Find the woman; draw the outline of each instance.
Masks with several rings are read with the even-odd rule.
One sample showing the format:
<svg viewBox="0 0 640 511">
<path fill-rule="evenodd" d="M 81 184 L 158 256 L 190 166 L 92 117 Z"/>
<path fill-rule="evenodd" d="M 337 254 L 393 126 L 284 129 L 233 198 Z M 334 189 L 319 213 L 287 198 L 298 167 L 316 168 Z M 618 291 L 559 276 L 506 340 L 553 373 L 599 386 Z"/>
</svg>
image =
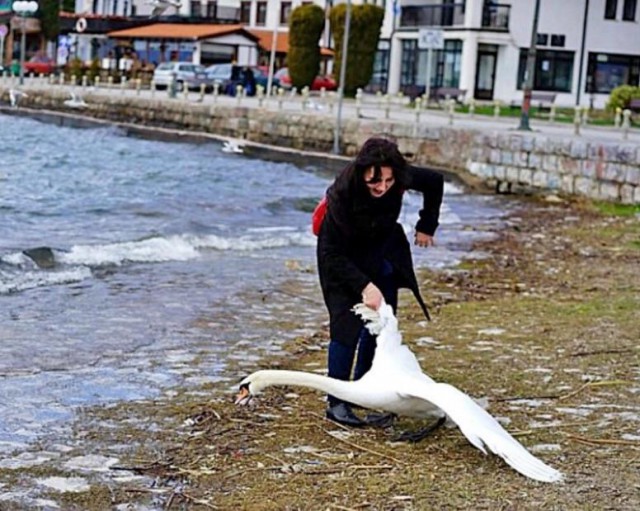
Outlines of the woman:
<svg viewBox="0 0 640 511">
<path fill-rule="evenodd" d="M 399 288 L 410 288 L 428 319 L 428 312 L 419 291 L 411 257 L 410 246 L 402 227 L 398 222 L 404 190 L 414 190 L 422 193 L 424 201 L 416 228 L 414 243 L 422 247 L 432 246 L 434 233 L 437 227 L 443 192 L 443 176 L 429 169 L 419 169 L 408 165 L 395 143 L 383 138 L 370 138 L 365 143 L 354 161 L 341 172 L 327 191 L 327 210 L 318 235 L 317 253 L 319 276 L 324 299 L 330 315 L 330 341 L 328 355 L 328 375 L 334 378 L 349 381 L 357 347 L 357 359 L 352 379 L 357 380 L 370 369 L 375 349 L 375 338 L 370 335 L 352 309 L 356 303 L 361 302 L 376 310 L 384 300 L 396 310 Z M 354 414 L 351 405 L 328 395 L 327 418 L 351 426 L 361 426 L 367 423 Z"/>
</svg>

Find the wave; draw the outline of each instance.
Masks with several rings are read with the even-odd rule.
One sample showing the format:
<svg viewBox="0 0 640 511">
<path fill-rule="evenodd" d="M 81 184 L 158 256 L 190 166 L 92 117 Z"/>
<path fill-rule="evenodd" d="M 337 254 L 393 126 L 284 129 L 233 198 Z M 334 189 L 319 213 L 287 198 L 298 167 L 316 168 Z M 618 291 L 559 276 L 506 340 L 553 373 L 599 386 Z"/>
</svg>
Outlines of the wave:
<svg viewBox="0 0 640 511">
<path fill-rule="evenodd" d="M 315 237 L 298 229 L 286 227 L 249 228 L 243 236 L 231 237 L 215 235 L 199 235 L 187 234 L 168 236 L 155 236 L 135 241 L 88 245 L 75 245 L 67 250 L 42 247 L 6 254 L 0 257 L 0 294 L 8 294 L 38 287 L 75 282 L 91 277 L 91 269 L 109 266 L 119 266 L 132 263 L 152 263 L 188 261 L 200 258 L 205 251 L 223 251 L 256 252 L 263 250 L 291 247 L 310 247 L 315 245 Z M 51 264 L 43 265 L 40 257 L 33 254 L 39 251 L 47 251 L 51 256 Z"/>
</svg>

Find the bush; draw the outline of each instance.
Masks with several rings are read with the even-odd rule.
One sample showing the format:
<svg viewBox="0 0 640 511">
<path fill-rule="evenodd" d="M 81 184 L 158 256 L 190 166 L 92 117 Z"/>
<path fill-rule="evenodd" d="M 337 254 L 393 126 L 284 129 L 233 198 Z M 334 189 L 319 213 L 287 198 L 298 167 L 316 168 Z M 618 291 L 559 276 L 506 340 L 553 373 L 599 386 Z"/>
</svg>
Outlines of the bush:
<svg viewBox="0 0 640 511">
<path fill-rule="evenodd" d="M 293 10 L 290 18 L 289 49 L 287 59 L 287 63 L 292 85 L 299 90 L 306 86 L 310 86 L 319 71 L 320 63 L 320 52 L 319 41 L 323 31 L 325 22 L 323 9 L 314 4 L 303 4 Z"/>
<path fill-rule="evenodd" d="M 354 95 L 357 89 L 366 86 L 371 78 L 382 24 L 384 17 L 384 11 L 381 7 L 370 4 L 352 5 L 345 83 L 343 87 L 345 94 Z M 346 12 L 346 7 L 344 3 L 331 8 L 330 17 L 335 42 L 334 46 L 335 54 L 334 69 L 338 74 L 341 66 Z"/>
<path fill-rule="evenodd" d="M 624 109 L 627 108 L 632 99 L 640 98 L 640 87 L 628 85 L 623 85 L 615 88 L 611 93 L 607 105 L 607 109 L 614 111 L 618 108 Z"/>
</svg>

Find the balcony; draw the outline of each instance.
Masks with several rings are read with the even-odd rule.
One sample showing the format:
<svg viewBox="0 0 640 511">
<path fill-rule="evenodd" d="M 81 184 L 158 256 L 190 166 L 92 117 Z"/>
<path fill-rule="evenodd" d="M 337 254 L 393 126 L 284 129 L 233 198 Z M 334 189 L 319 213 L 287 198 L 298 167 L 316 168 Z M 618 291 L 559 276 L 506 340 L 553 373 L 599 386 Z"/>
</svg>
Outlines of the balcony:
<svg viewBox="0 0 640 511">
<path fill-rule="evenodd" d="M 483 8 L 482 23 L 482 28 L 486 28 L 494 30 L 508 31 L 511 5 L 499 4 L 487 5 L 485 4 Z"/>
<path fill-rule="evenodd" d="M 403 6 L 401 10 L 400 27 L 446 27 L 463 26 L 465 17 L 465 3 L 459 3 L 457 4 L 419 5 L 411 5 Z"/>
<path fill-rule="evenodd" d="M 450 4 L 414 5 L 403 5 L 401 9 L 400 22 L 400 27 L 404 28 L 421 27 L 460 27 L 465 26 L 465 3 Z M 496 31 L 508 31 L 511 5 L 502 4 L 489 4 L 485 2 L 482 11 L 482 18 L 476 21 L 470 20 L 474 28 L 481 28 Z"/>
</svg>

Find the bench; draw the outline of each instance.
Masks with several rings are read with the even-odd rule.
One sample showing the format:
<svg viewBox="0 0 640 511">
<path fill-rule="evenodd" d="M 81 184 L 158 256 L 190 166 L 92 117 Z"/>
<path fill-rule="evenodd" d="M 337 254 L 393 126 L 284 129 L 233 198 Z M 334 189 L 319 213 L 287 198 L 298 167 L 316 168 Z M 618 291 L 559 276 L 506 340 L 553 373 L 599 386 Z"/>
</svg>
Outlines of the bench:
<svg viewBox="0 0 640 511">
<path fill-rule="evenodd" d="M 457 102 L 461 102 L 464 98 L 466 94 L 466 90 L 453 87 L 440 87 L 430 90 L 430 100 L 435 100 L 436 102 L 440 102 L 447 99 L 452 99 Z"/>
<path fill-rule="evenodd" d="M 453 99 L 457 102 L 461 102 L 466 94 L 466 90 L 453 87 L 438 87 L 430 89 L 429 101 L 434 101 L 438 103 L 447 99 Z M 413 101 L 417 98 L 423 96 L 425 92 L 425 86 L 415 85 L 406 85 L 401 87 L 402 93 Z"/>
<path fill-rule="evenodd" d="M 630 110 L 635 113 L 640 113 L 640 98 L 634 98 L 632 99 L 631 99 L 627 107 Z"/>
<path fill-rule="evenodd" d="M 557 94 L 552 92 L 532 91 L 531 94 L 531 106 L 537 106 L 539 111 L 549 111 L 554 103 L 556 98 Z M 522 102 L 511 101 L 510 108 L 515 109 L 521 108 Z"/>
</svg>

